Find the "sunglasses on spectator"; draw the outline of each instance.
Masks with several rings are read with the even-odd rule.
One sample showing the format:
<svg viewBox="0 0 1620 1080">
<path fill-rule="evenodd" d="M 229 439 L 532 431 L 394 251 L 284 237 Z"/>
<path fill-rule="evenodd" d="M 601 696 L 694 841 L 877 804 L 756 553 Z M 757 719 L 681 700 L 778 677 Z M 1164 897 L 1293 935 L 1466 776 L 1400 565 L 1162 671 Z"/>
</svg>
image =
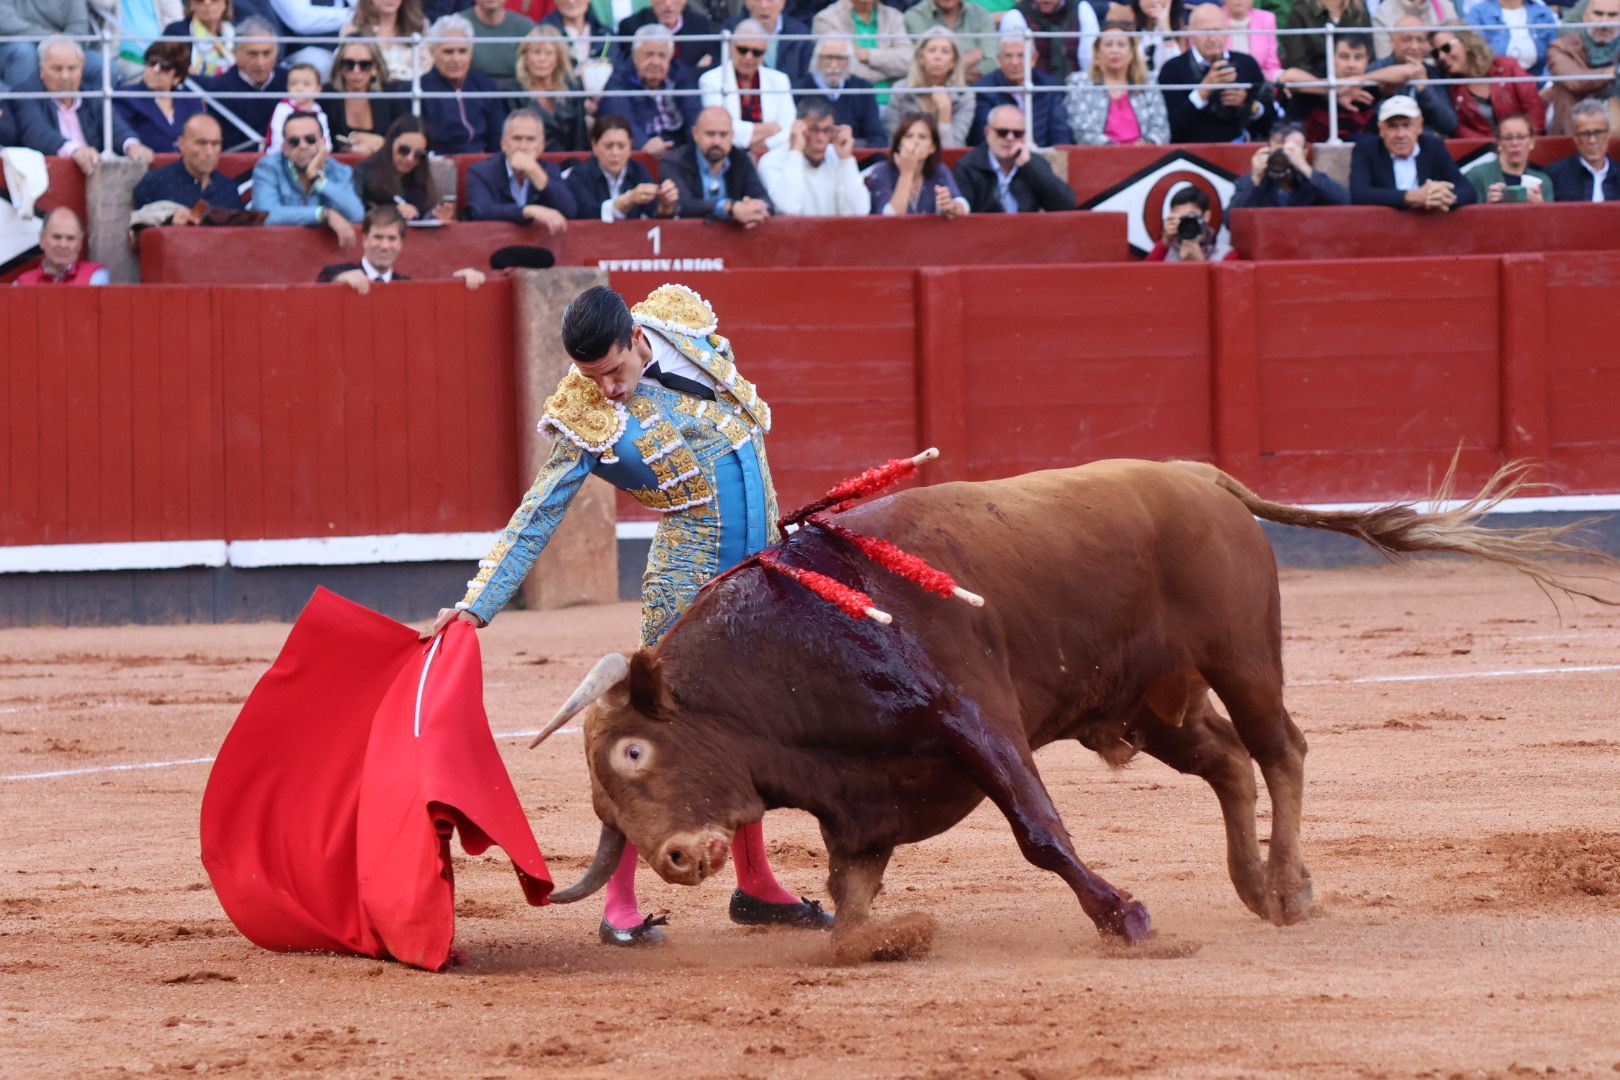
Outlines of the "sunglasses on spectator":
<svg viewBox="0 0 1620 1080">
<path fill-rule="evenodd" d="M 418 148 L 396 144 L 393 149 L 395 156 L 408 157 L 414 160 L 419 160 L 426 157 L 428 152 L 426 148 Z"/>
<path fill-rule="evenodd" d="M 146 67 L 156 67 L 162 71 L 176 72 L 176 65 L 167 60 L 156 58 L 145 60 Z"/>
<path fill-rule="evenodd" d="M 1456 44 L 1454 41 L 1443 45 L 1436 46 L 1432 51 L 1431 55 L 1436 58 L 1442 55 L 1450 55 Z"/>
<path fill-rule="evenodd" d="M 284 144 L 290 148 L 295 148 L 301 145 L 307 145 L 314 146 L 320 142 L 322 136 L 316 135 L 293 136 L 289 135 L 284 138 Z"/>
<path fill-rule="evenodd" d="M 346 70 L 371 70 L 374 66 L 374 61 L 371 59 L 344 59 L 340 61 L 341 67 Z"/>
<path fill-rule="evenodd" d="M 1026 133 L 1026 129 L 1017 129 L 998 127 L 990 127 L 988 130 L 993 134 L 1001 138 L 1023 138 Z"/>
<path fill-rule="evenodd" d="M 735 45 L 734 48 L 738 54 L 751 57 L 762 58 L 767 54 L 765 49 L 739 45 Z"/>
</svg>

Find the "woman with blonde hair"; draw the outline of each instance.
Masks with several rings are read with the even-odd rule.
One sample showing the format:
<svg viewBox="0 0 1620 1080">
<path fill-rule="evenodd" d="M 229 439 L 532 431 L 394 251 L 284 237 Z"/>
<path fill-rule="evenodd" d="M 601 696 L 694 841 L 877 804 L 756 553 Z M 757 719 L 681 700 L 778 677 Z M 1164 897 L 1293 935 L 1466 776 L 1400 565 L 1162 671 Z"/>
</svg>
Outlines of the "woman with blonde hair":
<svg viewBox="0 0 1620 1080">
<path fill-rule="evenodd" d="M 892 136 L 903 119 L 914 114 L 926 115 L 936 121 L 942 148 L 964 147 L 974 118 L 975 92 L 967 86 L 960 50 L 955 35 L 947 28 L 935 26 L 917 41 L 908 75 L 895 83 L 883 113 L 884 126 Z"/>
<path fill-rule="evenodd" d="M 568 40 L 555 26 L 537 26 L 529 32 L 517 50 L 515 76 L 525 95 L 514 103 L 514 108 L 531 107 L 542 117 L 546 148 L 556 151 L 580 151 L 589 149 L 586 132 L 587 99 L 560 95 L 581 90 L 581 81 L 574 75 L 573 59 Z"/>
<path fill-rule="evenodd" d="M 332 95 L 322 97 L 317 101 L 328 120 L 335 152 L 373 153 L 384 144 L 384 134 L 399 117 L 411 113 L 409 98 L 341 97 L 335 95 L 344 94 L 362 95 L 409 92 L 409 84 L 388 79 L 382 51 L 376 43 L 346 42 L 337 49 L 328 88 Z"/>
<path fill-rule="evenodd" d="M 1145 62 L 1138 51 L 1130 22 L 1108 21 L 1099 34 L 1088 74 L 1074 73 L 1068 79 L 1067 107 L 1070 123 L 1077 145 L 1103 145 L 1168 144 L 1171 130 L 1162 93 L 1150 85 L 1145 89 L 1126 89 L 1130 86 L 1150 83 Z"/>
<path fill-rule="evenodd" d="M 1533 135 L 1542 133 L 1545 108 L 1533 81 L 1497 82 L 1492 80 L 1511 77 L 1526 78 L 1528 73 L 1518 61 L 1509 56 L 1496 56 L 1484 37 L 1475 31 L 1461 29 L 1461 21 L 1448 24 L 1432 36 L 1433 52 L 1438 66 L 1445 78 L 1478 80 L 1449 86 L 1458 119 L 1456 138 L 1494 137 L 1496 123 L 1509 116 L 1521 113 L 1531 122 Z"/>
<path fill-rule="evenodd" d="M 425 34 L 428 25 L 423 12 L 422 0 L 358 0 L 351 20 L 340 32 L 341 36 L 372 37 L 397 40 L 386 41 L 379 46 L 388 67 L 383 78 L 407 82 L 417 73 L 424 73 L 432 68 L 432 62 L 425 45 L 413 54 L 409 39 L 412 34 Z"/>
</svg>

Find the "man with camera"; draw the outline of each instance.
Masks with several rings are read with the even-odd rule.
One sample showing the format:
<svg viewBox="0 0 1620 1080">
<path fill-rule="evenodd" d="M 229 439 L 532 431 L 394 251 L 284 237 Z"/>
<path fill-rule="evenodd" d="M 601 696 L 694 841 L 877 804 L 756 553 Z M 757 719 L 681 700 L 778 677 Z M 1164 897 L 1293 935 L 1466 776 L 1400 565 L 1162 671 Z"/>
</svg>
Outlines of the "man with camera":
<svg viewBox="0 0 1620 1080">
<path fill-rule="evenodd" d="M 1208 195 L 1200 188 L 1189 185 L 1179 189 L 1171 196 L 1162 236 L 1145 260 L 1149 262 L 1201 262 L 1214 260 L 1217 235 L 1211 224 L 1211 205 Z M 1221 259 L 1228 260 L 1236 258 L 1236 251 L 1228 251 Z"/>
<path fill-rule="evenodd" d="M 1350 199 L 1348 190 L 1331 178 L 1312 168 L 1306 157 L 1306 140 L 1304 130 L 1296 123 L 1283 123 L 1273 128 L 1268 145 L 1253 154 L 1250 174 L 1238 179 L 1229 205 L 1231 209 L 1248 208 L 1348 205 Z"/>
<path fill-rule="evenodd" d="M 1266 136 L 1274 116 L 1267 82 L 1257 62 L 1247 54 L 1226 49 L 1227 31 L 1224 10 L 1217 4 L 1198 4 L 1188 20 L 1191 47 L 1166 63 L 1157 78 L 1160 86 L 1197 85 L 1191 90 L 1166 90 L 1164 94 L 1173 143 L 1216 143 L 1242 141 Z"/>
</svg>

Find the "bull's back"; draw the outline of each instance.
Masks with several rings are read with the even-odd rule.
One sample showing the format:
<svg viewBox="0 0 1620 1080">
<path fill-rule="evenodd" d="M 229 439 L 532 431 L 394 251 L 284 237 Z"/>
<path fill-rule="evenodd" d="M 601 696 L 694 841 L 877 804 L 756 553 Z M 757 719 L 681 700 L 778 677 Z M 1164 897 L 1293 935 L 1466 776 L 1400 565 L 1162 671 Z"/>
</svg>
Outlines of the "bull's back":
<svg viewBox="0 0 1620 1080">
<path fill-rule="evenodd" d="M 953 668 L 976 672 L 979 682 L 1011 679 L 1025 712 L 1050 712 L 1075 699 L 1104 712 L 1132 699 L 1136 683 L 1162 672 L 1200 664 L 1235 638 L 1274 651 L 1278 629 L 1275 564 L 1268 542 L 1241 502 L 1205 478 L 1175 464 L 1132 460 L 1111 460 L 982 483 L 949 483 L 908 491 L 843 515 L 845 525 L 888 538 L 956 576 L 960 584 L 985 596 L 986 608 L 974 610 L 958 604 L 934 609 L 912 630 L 928 640 L 929 651 Z M 892 578 L 877 582 L 874 599 L 917 611 L 911 584 Z"/>
</svg>

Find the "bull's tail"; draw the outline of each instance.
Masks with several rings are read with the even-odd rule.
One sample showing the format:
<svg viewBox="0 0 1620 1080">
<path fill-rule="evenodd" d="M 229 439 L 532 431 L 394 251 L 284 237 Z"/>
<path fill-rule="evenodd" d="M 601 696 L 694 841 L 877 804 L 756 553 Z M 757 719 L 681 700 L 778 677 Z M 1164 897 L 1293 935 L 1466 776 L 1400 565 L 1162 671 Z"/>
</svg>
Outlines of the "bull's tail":
<svg viewBox="0 0 1620 1080">
<path fill-rule="evenodd" d="M 1451 497 L 1457 463 L 1455 457 L 1426 511 L 1395 503 L 1360 511 L 1316 511 L 1265 500 L 1221 469 L 1203 462 L 1177 461 L 1173 463 L 1210 481 L 1239 499 L 1254 516 L 1276 523 L 1337 532 L 1356 537 L 1394 561 L 1420 552 L 1448 552 L 1487 560 L 1516 569 L 1545 588 L 1619 607 L 1620 602 L 1597 594 L 1575 584 L 1579 580 L 1556 572 L 1540 559 L 1575 559 L 1597 563 L 1610 572 L 1620 567 L 1619 562 L 1581 537 L 1592 519 L 1551 527 L 1487 528 L 1478 523 L 1483 516 L 1533 483 L 1527 478 L 1533 464 L 1512 461 L 1495 472 L 1474 497 L 1447 511 L 1438 508 Z"/>
</svg>

